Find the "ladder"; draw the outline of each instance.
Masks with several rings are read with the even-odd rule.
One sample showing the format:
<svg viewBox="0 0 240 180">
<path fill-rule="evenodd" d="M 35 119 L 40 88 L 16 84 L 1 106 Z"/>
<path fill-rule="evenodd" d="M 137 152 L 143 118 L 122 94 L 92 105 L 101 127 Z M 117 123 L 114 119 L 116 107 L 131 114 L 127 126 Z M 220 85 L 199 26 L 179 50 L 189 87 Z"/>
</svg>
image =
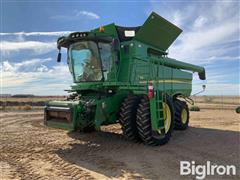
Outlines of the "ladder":
<svg viewBox="0 0 240 180">
<path fill-rule="evenodd" d="M 160 89 L 160 81 L 159 83 L 160 77 L 160 70 L 159 65 L 161 65 L 160 61 L 159 63 L 158 61 L 156 70 L 158 71 L 154 72 L 155 68 L 154 67 L 154 63 L 151 63 L 150 68 L 153 70 L 149 71 L 153 73 L 149 76 L 154 80 L 154 84 L 156 88 L 157 87 L 155 91 L 154 89 L 155 103 L 155 109 L 156 109 L 153 116 L 154 117 L 156 122 L 157 122 L 157 127 L 162 127 L 163 130 L 164 128 L 164 119 L 163 102 L 164 102 L 163 100 L 165 89 L 165 82 L 163 82 L 163 93 Z M 164 78 L 164 71 L 163 73 L 163 80 Z M 164 64 L 163 65 L 164 67 Z"/>
<path fill-rule="evenodd" d="M 155 95 L 156 111 L 156 118 L 158 119 L 156 119 L 158 123 L 158 126 L 163 127 L 164 127 L 164 119 L 163 104 L 163 97 L 162 92 L 161 94 L 159 90 L 156 90 Z"/>
</svg>

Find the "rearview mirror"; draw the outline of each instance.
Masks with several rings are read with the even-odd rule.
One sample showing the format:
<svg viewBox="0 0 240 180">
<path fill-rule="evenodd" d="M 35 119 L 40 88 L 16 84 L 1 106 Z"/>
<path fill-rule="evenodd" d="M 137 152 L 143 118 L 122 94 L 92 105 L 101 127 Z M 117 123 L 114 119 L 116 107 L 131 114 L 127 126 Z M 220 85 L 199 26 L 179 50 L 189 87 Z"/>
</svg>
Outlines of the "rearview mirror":
<svg viewBox="0 0 240 180">
<path fill-rule="evenodd" d="M 58 63 L 61 62 L 61 54 L 60 50 L 57 57 L 57 61 Z"/>
</svg>

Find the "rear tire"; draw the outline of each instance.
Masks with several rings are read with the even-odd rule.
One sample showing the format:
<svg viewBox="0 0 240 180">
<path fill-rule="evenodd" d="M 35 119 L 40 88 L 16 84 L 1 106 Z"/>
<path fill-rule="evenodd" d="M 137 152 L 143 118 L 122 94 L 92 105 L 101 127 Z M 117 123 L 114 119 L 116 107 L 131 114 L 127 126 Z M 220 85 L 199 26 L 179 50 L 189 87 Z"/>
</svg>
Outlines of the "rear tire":
<svg viewBox="0 0 240 180">
<path fill-rule="evenodd" d="M 136 123 L 136 117 L 137 109 L 139 104 L 140 98 L 137 96 L 131 95 L 124 99 L 120 111 L 120 116 L 119 121 L 121 125 L 124 137 L 129 140 L 136 142 L 140 141 Z"/>
<path fill-rule="evenodd" d="M 174 111 L 172 102 L 170 98 L 166 96 L 164 102 L 168 105 L 170 114 L 170 123 L 168 131 L 164 134 L 166 135 L 161 135 L 157 132 L 152 131 L 151 122 L 150 105 L 149 100 L 147 96 L 144 96 L 141 100 L 137 113 L 137 126 L 139 134 L 141 138 L 146 144 L 151 145 L 161 145 L 165 144 L 170 140 L 171 134 L 173 130 L 174 124 Z"/>
<path fill-rule="evenodd" d="M 188 128 L 189 120 L 189 109 L 187 103 L 183 101 L 181 101 L 177 99 L 174 102 L 175 116 L 175 120 L 174 118 L 175 124 L 174 129 L 179 130 L 186 130 Z"/>
</svg>

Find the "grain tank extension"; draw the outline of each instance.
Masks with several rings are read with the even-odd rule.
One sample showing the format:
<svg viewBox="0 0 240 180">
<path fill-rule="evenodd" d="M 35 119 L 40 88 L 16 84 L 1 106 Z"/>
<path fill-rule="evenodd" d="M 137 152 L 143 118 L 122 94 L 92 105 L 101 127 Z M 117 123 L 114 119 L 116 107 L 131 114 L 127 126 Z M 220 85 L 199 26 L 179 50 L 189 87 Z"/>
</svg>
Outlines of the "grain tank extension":
<svg viewBox="0 0 240 180">
<path fill-rule="evenodd" d="M 74 83 L 69 91 L 70 95 L 68 99 L 64 101 L 52 101 L 48 103 L 45 109 L 45 119 L 44 121 L 47 126 L 66 129 L 72 131 L 80 130 L 85 131 L 99 130 L 101 125 L 106 125 L 120 122 L 122 128 L 123 134 L 126 138 L 132 141 L 142 141 L 146 144 L 153 145 L 161 145 L 168 142 L 174 129 L 179 130 L 184 130 L 188 127 L 189 119 L 189 112 L 187 102 L 183 99 L 188 99 L 192 90 L 192 76 L 193 72 L 197 72 L 201 80 L 205 80 L 205 68 L 180 61 L 168 57 L 167 50 L 182 31 L 181 29 L 166 20 L 153 12 L 148 18 L 142 26 L 134 27 L 123 27 L 111 24 L 94 29 L 88 32 L 74 32 L 65 37 L 60 37 L 57 42 L 57 47 L 61 52 L 61 48 L 67 48 L 67 61 Z M 62 61 L 60 52 L 58 56 L 58 61 Z"/>
</svg>

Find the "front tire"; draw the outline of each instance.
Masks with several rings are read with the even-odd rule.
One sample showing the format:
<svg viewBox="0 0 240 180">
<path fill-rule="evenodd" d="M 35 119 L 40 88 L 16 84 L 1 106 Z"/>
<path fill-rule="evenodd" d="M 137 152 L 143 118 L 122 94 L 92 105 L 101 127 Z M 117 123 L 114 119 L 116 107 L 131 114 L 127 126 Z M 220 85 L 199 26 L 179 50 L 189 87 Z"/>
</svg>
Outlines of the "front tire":
<svg viewBox="0 0 240 180">
<path fill-rule="evenodd" d="M 124 137 L 129 140 L 136 142 L 140 141 L 136 123 L 136 116 L 137 110 L 139 103 L 140 99 L 138 96 L 130 95 L 126 98 L 125 98 L 122 104 L 120 111 L 120 116 L 119 121 L 121 125 Z"/>
<path fill-rule="evenodd" d="M 144 96 L 141 100 L 137 113 L 137 126 L 139 134 L 141 138 L 146 144 L 151 145 L 162 145 L 167 143 L 170 139 L 173 130 L 174 124 L 174 112 L 173 105 L 171 100 L 167 95 L 164 99 L 164 103 L 163 103 L 165 108 L 164 113 L 165 118 L 164 122 L 165 126 L 165 134 L 161 135 L 157 132 L 152 131 L 151 122 L 150 105 L 149 100 L 147 96 Z M 169 117 L 166 117 L 166 113 L 167 113 Z M 168 121 L 170 122 L 166 122 L 166 118 Z"/>
</svg>

